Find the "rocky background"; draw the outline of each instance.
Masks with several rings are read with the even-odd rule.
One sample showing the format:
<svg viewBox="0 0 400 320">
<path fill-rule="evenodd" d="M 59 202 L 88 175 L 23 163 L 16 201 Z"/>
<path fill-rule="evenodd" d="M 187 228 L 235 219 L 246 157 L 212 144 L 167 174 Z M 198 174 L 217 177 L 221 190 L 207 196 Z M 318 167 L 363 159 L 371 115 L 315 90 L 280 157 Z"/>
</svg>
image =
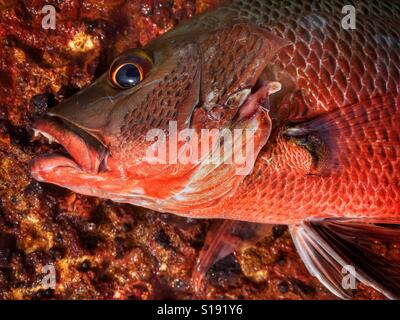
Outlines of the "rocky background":
<svg viewBox="0 0 400 320">
<path fill-rule="evenodd" d="M 0 299 L 191 299 L 195 298 L 220 299 L 328 299 L 334 298 L 308 273 L 295 250 L 286 227 L 274 225 L 264 239 L 226 257 L 210 268 L 204 277 L 204 292 L 195 292 L 191 280 L 191 274 L 211 221 L 189 220 L 76 194 L 58 187 L 38 183 L 30 178 L 26 165 L 34 155 L 60 148 L 34 136 L 30 126 L 33 120 L 58 103 L 91 83 L 106 70 L 113 57 L 130 47 L 141 46 L 194 14 L 210 9 L 221 0 L 55 0 L 51 1 L 31 0 L 0 0 Z M 41 25 L 43 15 L 41 11 L 45 4 L 54 5 L 57 11 L 56 30 L 44 30 Z M 42 281 L 49 263 L 56 268 L 56 289 L 43 289 Z M 354 299 L 374 299 L 382 297 L 373 290 L 360 285 L 354 293 Z"/>
</svg>

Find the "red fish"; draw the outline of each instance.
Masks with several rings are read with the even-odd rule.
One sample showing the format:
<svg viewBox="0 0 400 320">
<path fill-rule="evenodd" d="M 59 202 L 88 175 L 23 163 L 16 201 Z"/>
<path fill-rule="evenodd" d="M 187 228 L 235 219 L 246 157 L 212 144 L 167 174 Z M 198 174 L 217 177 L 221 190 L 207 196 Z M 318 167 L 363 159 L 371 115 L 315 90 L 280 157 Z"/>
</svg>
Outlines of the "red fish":
<svg viewBox="0 0 400 320">
<path fill-rule="evenodd" d="M 213 11 L 196 17 L 158 38 L 141 49 L 128 50 L 114 61 L 109 71 L 90 86 L 53 109 L 35 123 L 35 130 L 63 145 L 70 155 L 52 154 L 39 156 L 31 162 L 31 175 L 38 180 L 59 185 L 81 193 L 195 218 L 214 218 L 263 223 L 290 224 L 295 243 L 308 268 L 334 293 L 345 298 L 351 296 L 351 289 L 342 286 L 342 267 L 349 265 L 354 267 L 358 279 L 373 286 L 392 299 L 400 296 L 400 272 L 398 266 L 377 255 L 367 244 L 376 241 L 400 242 L 400 230 L 393 226 L 400 223 L 400 4 L 393 1 L 360 1 L 353 5 L 354 12 L 342 13 L 343 1 L 334 0 L 312 1 L 234 0 Z M 230 141 L 224 133 L 251 132 L 250 137 L 230 135 Z M 354 19 L 354 28 L 346 28 L 342 19 Z M 237 155 L 241 150 L 243 161 L 232 161 L 231 154 Z M 221 156 L 215 161 L 209 161 L 217 152 Z M 219 235 L 213 247 L 225 239 Z M 149 153 L 157 158 L 149 162 Z M 202 139 L 205 131 L 213 133 Z"/>
</svg>

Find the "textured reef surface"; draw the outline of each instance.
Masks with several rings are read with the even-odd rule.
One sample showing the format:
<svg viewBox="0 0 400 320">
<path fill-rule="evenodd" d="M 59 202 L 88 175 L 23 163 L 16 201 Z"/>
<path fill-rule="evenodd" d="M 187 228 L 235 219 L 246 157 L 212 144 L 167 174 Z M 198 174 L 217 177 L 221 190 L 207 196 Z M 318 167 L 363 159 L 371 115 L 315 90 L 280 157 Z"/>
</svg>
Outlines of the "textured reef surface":
<svg viewBox="0 0 400 320">
<path fill-rule="evenodd" d="M 263 240 L 217 262 L 205 275 L 205 289 L 203 293 L 195 293 L 191 281 L 191 274 L 211 221 L 177 218 L 143 209 L 79 195 L 58 187 L 38 183 L 30 178 L 26 165 L 34 155 L 61 148 L 50 144 L 43 138 L 34 137 L 31 128 L 32 121 L 47 110 L 89 84 L 104 71 L 115 56 L 128 48 L 143 45 L 180 22 L 217 4 L 221 0 L 85 0 L 23 1 L 1 0 L 0 5 L 0 299 L 186 299 L 190 298 L 227 299 L 334 299 L 307 271 L 296 252 L 286 227 L 274 225 Z M 42 30 L 42 8 L 46 4 L 53 4 L 57 9 L 56 30 Z M 43 289 L 44 267 L 49 264 L 56 268 L 56 289 Z M 372 289 L 360 285 L 354 294 L 356 299 L 378 299 L 382 297 Z"/>
</svg>

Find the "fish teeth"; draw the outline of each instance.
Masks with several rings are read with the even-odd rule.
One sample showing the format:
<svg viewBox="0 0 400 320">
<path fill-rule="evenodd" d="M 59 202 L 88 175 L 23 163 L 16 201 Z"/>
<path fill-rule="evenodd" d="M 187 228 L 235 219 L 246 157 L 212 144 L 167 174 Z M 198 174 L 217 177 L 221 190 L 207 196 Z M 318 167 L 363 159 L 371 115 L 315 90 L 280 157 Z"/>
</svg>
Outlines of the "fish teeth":
<svg viewBox="0 0 400 320">
<path fill-rule="evenodd" d="M 41 130 L 34 129 L 34 136 L 36 137 L 40 135 L 41 135 L 47 139 L 50 144 L 53 144 L 55 141 L 55 143 L 59 143 L 54 137 L 49 134 L 45 132 L 39 131 Z"/>
</svg>

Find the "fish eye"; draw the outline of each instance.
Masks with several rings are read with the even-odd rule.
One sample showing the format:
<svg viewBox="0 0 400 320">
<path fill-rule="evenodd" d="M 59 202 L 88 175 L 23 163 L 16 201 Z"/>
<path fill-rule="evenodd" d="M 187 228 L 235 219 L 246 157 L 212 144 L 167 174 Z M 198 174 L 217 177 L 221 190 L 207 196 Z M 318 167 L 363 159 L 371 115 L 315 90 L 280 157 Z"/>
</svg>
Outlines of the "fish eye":
<svg viewBox="0 0 400 320">
<path fill-rule="evenodd" d="M 113 62 L 110 69 L 110 79 L 112 84 L 117 87 L 121 89 L 126 89 L 134 87 L 138 84 L 143 80 L 150 69 L 152 65 L 152 61 L 149 57 L 144 51 L 135 49 L 135 50 L 122 55 Z"/>
<path fill-rule="evenodd" d="M 124 64 L 119 66 L 114 72 L 112 76 L 112 82 L 117 86 L 121 88 L 130 88 L 136 85 L 143 80 L 143 71 L 141 67 L 135 64 L 131 63 L 126 63 Z"/>
</svg>

